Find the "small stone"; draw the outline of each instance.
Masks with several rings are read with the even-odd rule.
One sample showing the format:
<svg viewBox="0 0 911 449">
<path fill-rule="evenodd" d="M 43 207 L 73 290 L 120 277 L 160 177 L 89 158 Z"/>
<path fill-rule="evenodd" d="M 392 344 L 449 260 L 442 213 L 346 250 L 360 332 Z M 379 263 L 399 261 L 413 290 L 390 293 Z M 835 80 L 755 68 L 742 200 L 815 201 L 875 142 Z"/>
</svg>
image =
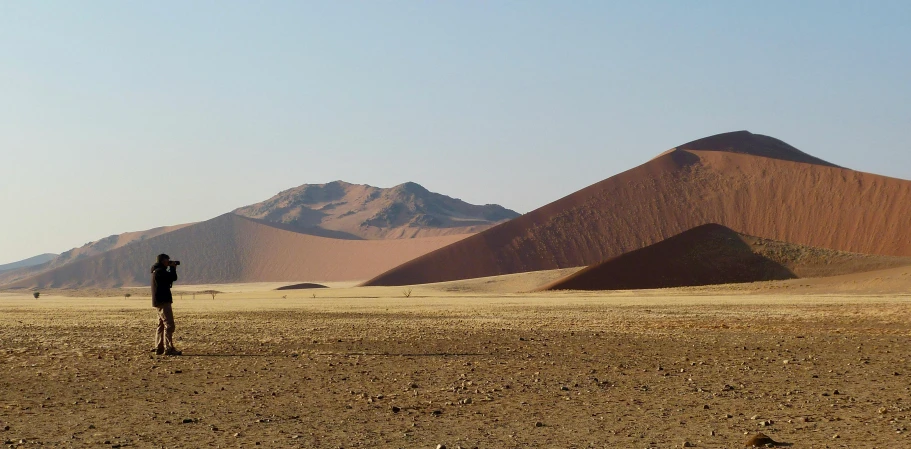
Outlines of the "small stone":
<svg viewBox="0 0 911 449">
<path fill-rule="evenodd" d="M 762 433 L 757 433 L 757 434 L 748 439 L 746 443 L 745 442 L 745 447 L 767 447 L 765 446 L 770 445 L 774 446 L 779 444 L 769 437 Z"/>
<path fill-rule="evenodd" d="M 181 421 L 185 424 L 192 423 L 195 421 L 191 418 L 186 418 Z"/>
<path fill-rule="evenodd" d="M 446 449 L 446 446 L 443 444 L 438 444 L 436 447 L 436 449 Z"/>
<path fill-rule="evenodd" d="M 706 410 L 710 409 L 710 406 L 707 404 L 706 403 L 703 407 L 704 410 Z"/>
<path fill-rule="evenodd" d="M 235 433 L 234 432 L 233 437 L 237 438 L 240 437 L 241 434 L 239 433 Z"/>
<path fill-rule="evenodd" d="M 535 427 L 538 428 L 544 427 L 544 423 L 539 421 L 537 422 L 535 422 Z"/>
<path fill-rule="evenodd" d="M 569 387 L 565 386 L 561 386 L 561 391 L 569 391 Z"/>
<path fill-rule="evenodd" d="M 726 419 L 730 419 L 733 418 L 733 415 L 729 414 L 726 414 L 725 417 Z"/>
<path fill-rule="evenodd" d="M 833 435 L 832 439 L 839 439 L 840 437 L 840 435 L 838 434 L 834 434 L 836 435 Z"/>
<path fill-rule="evenodd" d="M 392 412 L 394 413 L 398 413 L 402 410 L 400 408 L 396 406 L 392 406 L 391 409 Z"/>
<path fill-rule="evenodd" d="M 430 413 L 434 416 L 438 416 L 442 414 L 442 410 L 436 409 L 438 410 L 434 410 Z"/>
<path fill-rule="evenodd" d="M 688 441 L 684 441 L 682 444 L 682 447 L 694 447 L 694 445 Z"/>
</svg>

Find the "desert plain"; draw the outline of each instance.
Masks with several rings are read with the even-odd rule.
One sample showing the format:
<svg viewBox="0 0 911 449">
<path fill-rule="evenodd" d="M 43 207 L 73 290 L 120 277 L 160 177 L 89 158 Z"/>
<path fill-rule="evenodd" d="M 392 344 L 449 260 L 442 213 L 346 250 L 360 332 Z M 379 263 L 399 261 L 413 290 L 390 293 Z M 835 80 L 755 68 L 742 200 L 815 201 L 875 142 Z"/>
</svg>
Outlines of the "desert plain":
<svg viewBox="0 0 911 449">
<path fill-rule="evenodd" d="M 352 283 L 329 284 L 330 288 L 275 291 L 283 283 L 175 286 L 176 343 L 185 355 L 176 358 L 151 354 L 156 316 L 145 289 L 47 290 L 36 300 L 28 292 L 0 294 L 0 442 L 11 447 L 122 447 L 455 448 L 739 448 L 758 431 L 792 448 L 911 448 L 911 295 L 906 294 L 911 268 L 840 277 L 640 291 L 560 291 L 517 293 L 573 272 L 562 270 L 406 287 L 354 287 Z M 223 291 L 215 297 L 179 293 L 206 289 Z"/>
</svg>

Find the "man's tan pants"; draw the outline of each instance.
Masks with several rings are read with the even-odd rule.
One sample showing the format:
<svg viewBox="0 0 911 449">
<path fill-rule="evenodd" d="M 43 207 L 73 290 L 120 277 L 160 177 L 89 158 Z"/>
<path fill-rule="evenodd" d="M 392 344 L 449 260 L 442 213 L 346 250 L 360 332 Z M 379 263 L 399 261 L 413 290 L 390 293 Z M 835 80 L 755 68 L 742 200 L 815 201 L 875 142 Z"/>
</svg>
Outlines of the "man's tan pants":
<svg viewBox="0 0 911 449">
<path fill-rule="evenodd" d="M 156 336 L 156 345 L 157 349 L 166 351 L 174 348 L 173 339 L 173 335 L 175 328 L 174 316 L 173 315 L 171 303 L 163 303 L 160 307 L 156 307 L 158 312 L 159 320 Z"/>
</svg>

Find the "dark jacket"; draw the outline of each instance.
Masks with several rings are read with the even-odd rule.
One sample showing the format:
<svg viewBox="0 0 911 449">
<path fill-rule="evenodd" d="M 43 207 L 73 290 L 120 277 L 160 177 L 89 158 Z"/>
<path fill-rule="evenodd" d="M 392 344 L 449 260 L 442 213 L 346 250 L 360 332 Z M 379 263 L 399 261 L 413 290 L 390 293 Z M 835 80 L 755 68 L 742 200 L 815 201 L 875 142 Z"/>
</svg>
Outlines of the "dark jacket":
<svg viewBox="0 0 911 449">
<path fill-rule="evenodd" d="M 159 307 L 161 304 L 173 302 L 171 291 L 172 283 L 178 279 L 175 266 L 167 267 L 159 263 L 155 263 L 151 269 L 151 281 L 152 299 L 153 307 Z"/>
</svg>

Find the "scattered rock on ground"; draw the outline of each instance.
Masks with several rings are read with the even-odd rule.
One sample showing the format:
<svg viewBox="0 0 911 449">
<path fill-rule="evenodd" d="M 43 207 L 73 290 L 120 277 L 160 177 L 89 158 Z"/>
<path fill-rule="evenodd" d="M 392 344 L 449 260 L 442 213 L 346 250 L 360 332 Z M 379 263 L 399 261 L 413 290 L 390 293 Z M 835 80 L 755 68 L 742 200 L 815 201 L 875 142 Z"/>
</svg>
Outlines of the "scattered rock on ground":
<svg viewBox="0 0 911 449">
<path fill-rule="evenodd" d="M 767 445 L 777 446 L 779 443 L 762 433 L 757 433 L 747 440 L 744 447 L 767 447 Z"/>
</svg>

